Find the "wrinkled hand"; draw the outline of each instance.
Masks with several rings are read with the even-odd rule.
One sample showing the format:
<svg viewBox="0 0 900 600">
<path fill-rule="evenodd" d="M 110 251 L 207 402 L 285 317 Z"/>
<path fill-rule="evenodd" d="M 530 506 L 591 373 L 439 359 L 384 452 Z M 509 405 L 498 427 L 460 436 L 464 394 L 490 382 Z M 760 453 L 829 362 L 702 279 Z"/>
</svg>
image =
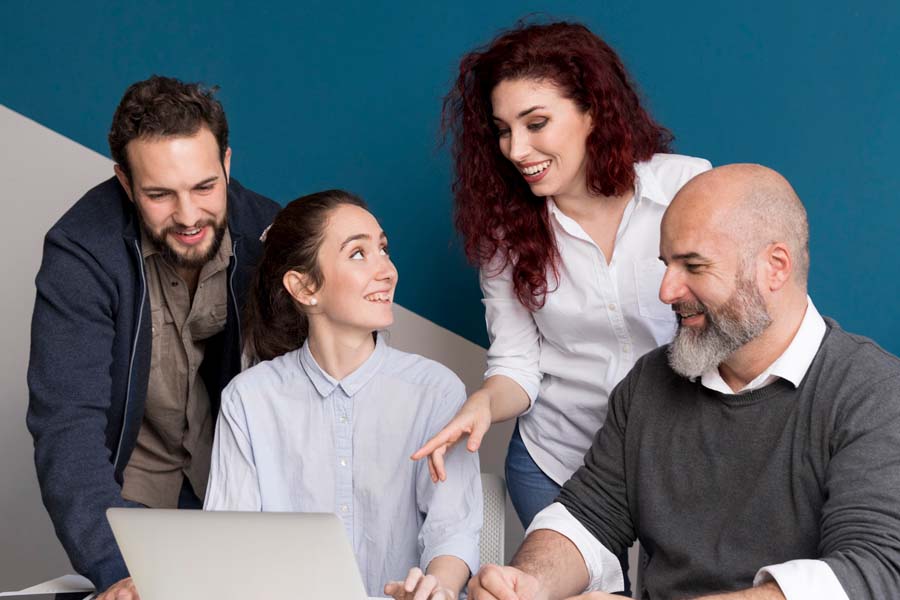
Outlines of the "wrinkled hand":
<svg viewBox="0 0 900 600">
<path fill-rule="evenodd" d="M 383 592 L 397 600 L 456 600 L 457 596 L 451 591 L 441 586 L 439 580 L 433 575 L 425 575 L 419 567 L 413 567 L 409 572 L 405 581 L 393 581 L 386 584 Z"/>
<path fill-rule="evenodd" d="M 468 583 L 468 596 L 470 600 L 546 600 L 546 595 L 540 589 L 540 584 L 536 578 L 515 568 L 495 565 L 485 565 L 479 571 Z"/>
<path fill-rule="evenodd" d="M 95 600 L 140 600 L 140 597 L 130 576 L 117 582 L 111 586 L 101 594 L 97 596 Z"/>
<path fill-rule="evenodd" d="M 467 449 L 471 452 L 477 451 L 485 434 L 492 424 L 492 418 L 490 406 L 490 396 L 483 390 L 479 390 L 472 394 L 453 419 L 440 431 L 411 456 L 412 460 L 419 460 L 427 456 L 429 471 L 433 482 L 446 481 L 446 471 L 444 465 L 444 455 L 464 434 L 468 434 Z"/>
</svg>

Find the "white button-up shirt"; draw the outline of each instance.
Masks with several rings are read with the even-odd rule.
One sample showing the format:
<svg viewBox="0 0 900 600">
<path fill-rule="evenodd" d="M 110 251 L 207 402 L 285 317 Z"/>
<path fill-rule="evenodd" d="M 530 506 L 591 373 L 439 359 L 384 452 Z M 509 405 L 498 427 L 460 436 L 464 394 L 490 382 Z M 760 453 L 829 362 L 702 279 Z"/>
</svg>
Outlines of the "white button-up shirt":
<svg viewBox="0 0 900 600">
<path fill-rule="evenodd" d="M 591 581 L 588 590 L 622 590 L 623 580 L 619 559 L 604 546 L 560 503 L 554 503 L 537 515 L 528 530 L 551 529 L 567 537 L 578 547 L 588 569 Z M 787 600 L 848 600 L 846 593 L 829 565 L 821 560 L 800 559 L 761 568 L 755 577 L 754 586 L 773 580 L 777 582 Z M 780 377 L 799 387 L 818 351 L 827 329 L 825 322 L 809 298 L 807 309 L 800 327 L 785 352 L 738 393 L 762 388 Z M 723 380 L 717 368 L 701 374 L 701 386 L 730 395 L 735 393 Z"/>
<path fill-rule="evenodd" d="M 582 462 L 584 454 L 605 419 L 609 394 L 641 355 L 673 339 L 676 323 L 673 311 L 657 298 L 665 267 L 658 259 L 661 218 L 673 197 L 690 178 L 711 168 L 709 161 L 680 155 L 658 154 L 648 161 L 636 164 L 635 196 L 626 208 L 616 235 L 613 257 L 610 261 L 576 221 L 563 213 L 551 199 L 547 199 L 551 225 L 560 256 L 558 282 L 548 269 L 548 291 L 544 306 L 532 313 L 516 299 L 509 267 L 498 273 L 490 265 L 481 272 L 487 330 L 491 341 L 485 378 L 500 374 L 515 380 L 527 393 L 533 405 L 518 421 L 525 446 L 541 470 L 562 485 Z"/>
</svg>

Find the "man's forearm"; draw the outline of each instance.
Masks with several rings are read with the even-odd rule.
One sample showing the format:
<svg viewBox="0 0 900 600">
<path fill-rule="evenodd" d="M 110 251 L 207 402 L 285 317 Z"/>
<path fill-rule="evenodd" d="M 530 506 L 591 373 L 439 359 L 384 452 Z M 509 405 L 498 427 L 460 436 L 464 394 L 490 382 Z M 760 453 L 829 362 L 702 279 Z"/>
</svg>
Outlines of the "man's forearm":
<svg viewBox="0 0 900 600">
<path fill-rule="evenodd" d="M 512 560 L 510 565 L 538 579 L 543 590 L 548 598 L 564 598 L 581 593 L 589 584 L 589 573 L 583 557 L 577 548 L 567 537 L 553 530 L 543 529 L 530 533 Z"/>
<path fill-rule="evenodd" d="M 696 600 L 785 600 L 785 597 L 777 583 L 771 581 L 762 585 L 755 587 L 735 592 L 705 596 Z"/>
</svg>

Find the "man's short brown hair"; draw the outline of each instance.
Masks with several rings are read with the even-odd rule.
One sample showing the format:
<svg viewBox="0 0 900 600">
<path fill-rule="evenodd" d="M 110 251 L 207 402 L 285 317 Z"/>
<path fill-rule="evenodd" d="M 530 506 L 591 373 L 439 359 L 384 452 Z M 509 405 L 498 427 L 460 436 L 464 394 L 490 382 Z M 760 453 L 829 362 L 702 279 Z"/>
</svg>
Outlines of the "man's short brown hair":
<svg viewBox="0 0 900 600">
<path fill-rule="evenodd" d="M 207 87 L 199 83 L 185 83 L 177 79 L 155 75 L 146 80 L 134 83 L 126 91 L 115 112 L 108 137 L 112 158 L 130 179 L 131 171 L 126 150 L 127 143 L 135 139 L 174 136 L 188 136 L 197 133 L 204 125 L 209 128 L 219 145 L 220 161 L 224 161 L 225 153 L 228 147 L 228 125 L 222 105 L 214 96 L 218 87 Z"/>
</svg>

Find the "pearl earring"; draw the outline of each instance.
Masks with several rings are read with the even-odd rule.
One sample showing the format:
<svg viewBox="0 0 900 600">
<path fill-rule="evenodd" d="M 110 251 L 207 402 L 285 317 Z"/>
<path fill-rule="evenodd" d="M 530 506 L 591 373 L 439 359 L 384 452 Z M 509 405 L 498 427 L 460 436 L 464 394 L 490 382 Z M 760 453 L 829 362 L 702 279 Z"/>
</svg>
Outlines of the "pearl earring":
<svg viewBox="0 0 900 600">
<path fill-rule="evenodd" d="M 312 306 L 316 306 L 317 304 L 317 299 L 314 297 L 313 296 L 310 300 L 310 305 Z"/>
</svg>

